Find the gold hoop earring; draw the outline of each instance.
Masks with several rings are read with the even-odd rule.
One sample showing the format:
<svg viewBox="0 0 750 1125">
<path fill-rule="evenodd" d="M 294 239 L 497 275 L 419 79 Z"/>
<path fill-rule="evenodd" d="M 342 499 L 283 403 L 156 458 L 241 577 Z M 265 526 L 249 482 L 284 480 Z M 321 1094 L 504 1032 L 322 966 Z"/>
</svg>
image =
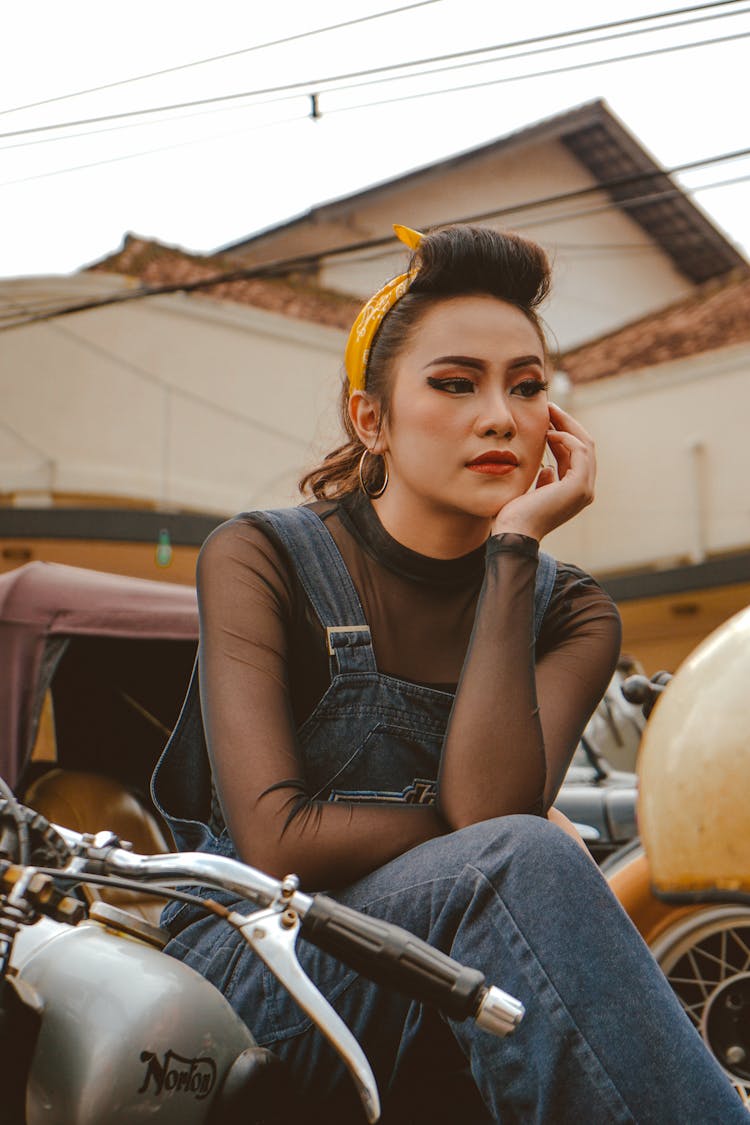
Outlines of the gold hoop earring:
<svg viewBox="0 0 750 1125">
<path fill-rule="evenodd" d="M 383 495 L 388 484 L 389 479 L 388 466 L 383 455 L 384 480 L 378 489 L 374 490 L 368 487 L 363 474 L 363 468 L 366 456 L 370 455 L 375 456 L 369 449 L 364 448 L 359 461 L 358 470 L 358 477 L 361 490 L 371 499 L 375 499 Z"/>
</svg>

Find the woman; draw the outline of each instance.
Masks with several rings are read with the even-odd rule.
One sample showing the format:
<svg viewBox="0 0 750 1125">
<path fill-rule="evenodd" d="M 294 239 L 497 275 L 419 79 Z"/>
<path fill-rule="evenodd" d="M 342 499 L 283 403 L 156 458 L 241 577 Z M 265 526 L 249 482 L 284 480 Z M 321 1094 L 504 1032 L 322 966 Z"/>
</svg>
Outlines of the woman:
<svg viewBox="0 0 750 1125">
<path fill-rule="evenodd" d="M 386 1121 L 642 1122 L 731 1120 L 742 1111 L 587 854 L 555 824 L 552 805 L 581 732 L 609 681 L 619 650 L 619 618 L 610 600 L 589 576 L 538 551 L 542 537 L 577 514 L 592 499 L 595 472 L 593 443 L 580 425 L 546 398 L 548 359 L 537 307 L 549 288 L 549 268 L 542 249 L 518 237 L 459 225 L 424 236 L 396 227 L 415 252 L 408 272 L 390 282 L 364 306 L 348 340 L 342 416 L 349 440 L 303 480 L 317 500 L 301 509 L 239 516 L 214 532 L 202 550 L 198 571 L 201 630 L 199 677 L 157 774 L 155 788 L 181 848 L 199 847 L 240 858 L 278 876 L 294 870 L 306 889 L 328 888 L 347 904 L 404 925 L 521 998 L 528 1011 L 517 1033 L 502 1042 L 375 987 L 301 942 L 302 965 L 361 1040 L 378 1078 Z M 325 1121 L 359 1121 L 353 1089 L 329 1049 L 270 974 L 223 924 L 184 907 L 167 912 L 172 952 L 210 977 L 247 1021 L 259 1042 L 272 1047 L 325 1103 Z M 547 445 L 555 467 L 541 467 Z"/>
</svg>

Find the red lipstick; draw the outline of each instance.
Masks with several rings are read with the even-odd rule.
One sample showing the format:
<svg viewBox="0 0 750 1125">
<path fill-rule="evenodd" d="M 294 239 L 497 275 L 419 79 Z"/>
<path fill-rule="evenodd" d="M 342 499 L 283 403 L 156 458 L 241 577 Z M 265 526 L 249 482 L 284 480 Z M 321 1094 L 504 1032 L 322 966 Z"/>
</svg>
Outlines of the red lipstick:
<svg viewBox="0 0 750 1125">
<path fill-rule="evenodd" d="M 518 458 L 509 450 L 494 450 L 485 453 L 467 463 L 466 467 L 475 472 L 491 475 L 506 475 L 519 466 Z"/>
</svg>

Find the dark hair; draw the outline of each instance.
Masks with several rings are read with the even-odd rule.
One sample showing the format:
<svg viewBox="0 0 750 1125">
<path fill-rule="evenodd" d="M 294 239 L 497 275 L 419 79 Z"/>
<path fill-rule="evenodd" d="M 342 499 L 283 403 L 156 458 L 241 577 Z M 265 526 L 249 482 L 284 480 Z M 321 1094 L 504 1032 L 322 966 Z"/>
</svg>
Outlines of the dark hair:
<svg viewBox="0 0 750 1125">
<path fill-rule="evenodd" d="M 380 402 L 380 425 L 388 413 L 392 385 L 391 374 L 395 360 L 405 347 L 426 311 L 440 301 L 456 296 L 489 295 L 514 305 L 528 318 L 535 328 L 546 351 L 544 331 L 536 309 L 548 294 L 550 285 L 550 266 L 545 252 L 539 245 L 516 234 L 462 224 L 433 231 L 424 236 L 410 263 L 418 272 L 408 291 L 385 316 L 375 335 L 370 351 L 366 374 L 366 391 Z M 365 447 L 356 433 L 348 413 L 349 387 L 345 380 L 341 393 L 340 416 L 348 440 L 326 456 L 322 463 L 304 475 L 300 483 L 301 492 L 310 491 L 317 499 L 341 497 L 359 487 L 358 467 Z M 380 457 L 365 458 L 363 476 L 368 487 L 375 490 L 382 481 L 383 463 Z"/>
</svg>

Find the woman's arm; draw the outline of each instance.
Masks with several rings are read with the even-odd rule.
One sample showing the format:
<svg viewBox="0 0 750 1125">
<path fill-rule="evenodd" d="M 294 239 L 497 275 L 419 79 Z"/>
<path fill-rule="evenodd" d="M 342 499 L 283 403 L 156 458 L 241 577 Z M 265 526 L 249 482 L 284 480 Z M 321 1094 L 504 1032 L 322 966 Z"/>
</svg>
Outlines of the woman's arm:
<svg viewBox="0 0 750 1125">
<path fill-rule="evenodd" d="M 215 783 L 227 824 L 241 859 L 279 877 L 294 870 L 308 889 L 346 885 L 416 845 L 446 830 L 434 807 L 351 805 L 310 800 L 306 795 L 288 684 L 289 623 L 292 615 L 291 581 L 279 556 L 261 530 L 240 517 L 222 526 L 207 542 L 200 555 L 198 573 L 201 638 L 199 654 L 202 710 Z"/>
<path fill-rule="evenodd" d="M 555 799 L 584 726 L 607 687 L 617 659 L 620 640 L 619 616 L 611 600 L 588 576 L 573 568 L 562 568 L 547 615 L 536 662 L 533 637 L 534 586 L 538 548 L 534 539 L 508 533 L 490 540 L 485 579 L 478 605 L 474 630 L 458 688 L 444 748 L 439 783 L 439 809 L 452 829 L 480 820 L 522 811 L 543 815 Z"/>
<path fill-rule="evenodd" d="M 452 713 L 441 766 L 438 806 L 452 829 L 489 817 L 515 812 L 545 813 L 555 798 L 585 724 L 605 691 L 615 665 L 620 645 L 620 618 L 610 599 L 587 576 L 580 574 L 564 595 L 552 641 L 536 661 L 533 636 L 534 587 L 539 539 L 573 517 L 593 500 L 596 465 L 594 443 L 579 422 L 551 403 L 548 441 L 557 462 L 557 473 L 543 469 L 536 488 L 507 503 L 497 515 L 489 543 L 485 579 L 477 610 L 475 626 Z"/>
</svg>

